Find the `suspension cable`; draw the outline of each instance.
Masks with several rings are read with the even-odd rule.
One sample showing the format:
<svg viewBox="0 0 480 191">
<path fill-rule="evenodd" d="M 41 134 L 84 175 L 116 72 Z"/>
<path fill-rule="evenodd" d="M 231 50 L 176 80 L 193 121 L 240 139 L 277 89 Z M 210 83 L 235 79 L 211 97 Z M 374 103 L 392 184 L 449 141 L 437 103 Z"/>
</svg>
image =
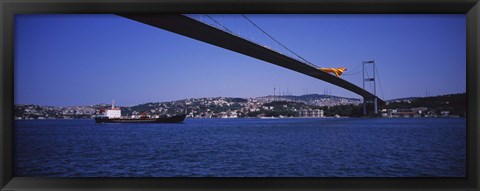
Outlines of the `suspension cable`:
<svg viewBox="0 0 480 191">
<path fill-rule="evenodd" d="M 357 65 L 357 66 L 350 70 L 350 69 L 346 72 L 343 74 L 351 74 L 349 73 L 353 72 L 362 65 L 361 63 Z M 360 71 L 356 73 L 354 74 L 360 73 Z"/>
<path fill-rule="evenodd" d="M 226 30 L 232 34 L 236 34 L 234 33 L 230 30 L 224 26 L 216 20 L 211 17 L 207 14 L 203 14 L 206 16 L 210 19 L 214 21 L 216 23 L 221 27 Z"/>
<path fill-rule="evenodd" d="M 379 80 L 379 84 L 382 96 L 382 99 L 385 99 L 383 92 L 383 87 L 382 89 L 381 81 L 378 71 L 378 69 L 375 70 L 375 71 L 377 75 Z"/>
<path fill-rule="evenodd" d="M 243 14 L 240 14 L 254 26 L 266 35 L 271 39 L 277 43 L 288 51 L 296 56 L 308 64 L 316 67 L 318 67 L 313 64 L 296 53 L 291 50 L 274 38 L 265 31 L 262 29 L 247 17 Z"/>
<path fill-rule="evenodd" d="M 344 73 L 341 75 L 355 75 L 360 73 L 363 71 L 359 71 L 355 73 Z"/>
<path fill-rule="evenodd" d="M 367 74 L 367 79 L 370 79 L 369 75 L 368 70 L 365 70 L 365 71 Z M 370 86 L 371 90 L 373 90 L 372 83 L 371 85 L 370 81 L 368 81 Z M 365 80 L 364 78 L 363 80 Z M 375 84 L 375 81 L 374 82 Z"/>
</svg>

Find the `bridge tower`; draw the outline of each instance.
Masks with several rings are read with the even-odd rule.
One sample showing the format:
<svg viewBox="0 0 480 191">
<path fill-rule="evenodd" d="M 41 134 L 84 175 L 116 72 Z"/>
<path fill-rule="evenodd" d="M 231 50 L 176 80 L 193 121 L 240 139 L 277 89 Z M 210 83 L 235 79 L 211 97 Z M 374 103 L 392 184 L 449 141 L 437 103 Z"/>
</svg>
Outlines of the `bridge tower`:
<svg viewBox="0 0 480 191">
<path fill-rule="evenodd" d="M 370 85 L 373 81 L 373 95 L 376 96 L 372 99 L 374 100 L 366 100 L 368 99 L 364 97 L 363 102 L 363 114 L 366 115 L 367 113 L 366 108 L 367 102 L 373 102 L 374 106 L 374 114 L 378 114 L 377 96 L 376 93 L 376 78 L 375 76 L 376 72 L 375 61 L 373 60 L 369 60 L 371 61 L 364 61 L 362 62 L 363 78 L 363 89 L 365 89 L 365 86 L 366 82 L 370 83 Z M 367 70 L 365 70 L 365 68 L 367 65 L 371 65 L 371 66 L 373 70 L 373 77 L 369 78 Z M 365 73 L 367 72 L 367 77 L 365 77 Z"/>
</svg>

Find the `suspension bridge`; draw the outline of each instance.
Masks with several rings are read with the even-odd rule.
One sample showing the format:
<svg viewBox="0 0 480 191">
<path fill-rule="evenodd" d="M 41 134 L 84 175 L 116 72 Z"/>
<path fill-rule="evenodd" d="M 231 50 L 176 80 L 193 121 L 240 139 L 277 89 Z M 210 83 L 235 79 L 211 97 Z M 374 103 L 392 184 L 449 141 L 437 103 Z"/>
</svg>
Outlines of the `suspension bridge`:
<svg viewBox="0 0 480 191">
<path fill-rule="evenodd" d="M 364 78 L 364 84 L 363 88 L 359 87 L 354 84 L 336 76 L 319 70 L 319 67 L 311 63 L 286 47 L 263 30 L 247 17 L 242 15 L 245 19 L 290 53 L 297 57 L 297 58 L 273 49 L 254 41 L 245 38 L 235 33 L 208 15 L 205 16 L 215 22 L 219 26 L 215 26 L 190 17 L 185 15 L 175 14 L 121 14 L 120 16 L 149 25 L 210 44 L 252 57 L 269 63 L 289 69 L 338 86 L 357 94 L 363 97 L 364 103 L 364 114 L 366 114 L 366 102 L 370 102 L 374 103 L 374 113 L 377 113 L 377 104 L 385 104 L 383 100 L 365 89 L 365 81 L 370 81 L 375 78 Z"/>
</svg>

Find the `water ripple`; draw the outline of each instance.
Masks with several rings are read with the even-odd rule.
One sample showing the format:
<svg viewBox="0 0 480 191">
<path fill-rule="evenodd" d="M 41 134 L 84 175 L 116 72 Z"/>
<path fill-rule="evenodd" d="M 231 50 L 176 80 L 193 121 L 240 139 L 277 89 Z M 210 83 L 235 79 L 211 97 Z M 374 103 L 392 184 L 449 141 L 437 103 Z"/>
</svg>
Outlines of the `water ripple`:
<svg viewBox="0 0 480 191">
<path fill-rule="evenodd" d="M 91 120 L 59 120 L 15 121 L 15 176 L 82 177 L 167 177 L 176 176 L 213 177 L 336 177 L 464 177 L 466 172 L 466 128 L 466 119 L 416 119 L 225 119 L 188 119 L 182 124 L 96 124 Z"/>
</svg>

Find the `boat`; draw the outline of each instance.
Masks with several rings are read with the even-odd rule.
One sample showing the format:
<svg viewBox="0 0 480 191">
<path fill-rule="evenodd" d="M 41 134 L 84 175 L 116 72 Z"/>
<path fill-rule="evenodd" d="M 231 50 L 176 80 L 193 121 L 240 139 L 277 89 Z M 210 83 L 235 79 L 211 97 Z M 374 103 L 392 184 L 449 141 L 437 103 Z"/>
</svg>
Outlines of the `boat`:
<svg viewBox="0 0 480 191">
<path fill-rule="evenodd" d="M 149 118 L 116 118 L 100 117 L 96 117 L 94 118 L 97 124 L 98 123 L 179 123 L 183 122 L 186 116 L 187 115 L 183 114 L 181 115 L 177 115 L 169 117 Z"/>
<path fill-rule="evenodd" d="M 179 123 L 183 122 L 186 117 L 186 114 L 183 114 L 166 117 L 159 117 L 157 118 L 148 116 L 144 111 L 141 116 L 137 117 L 125 117 L 121 116 L 121 109 L 117 107 L 115 107 L 113 102 L 112 107 L 113 108 L 107 109 L 101 109 L 99 113 L 101 113 L 100 114 L 94 117 L 96 123 Z"/>
</svg>

